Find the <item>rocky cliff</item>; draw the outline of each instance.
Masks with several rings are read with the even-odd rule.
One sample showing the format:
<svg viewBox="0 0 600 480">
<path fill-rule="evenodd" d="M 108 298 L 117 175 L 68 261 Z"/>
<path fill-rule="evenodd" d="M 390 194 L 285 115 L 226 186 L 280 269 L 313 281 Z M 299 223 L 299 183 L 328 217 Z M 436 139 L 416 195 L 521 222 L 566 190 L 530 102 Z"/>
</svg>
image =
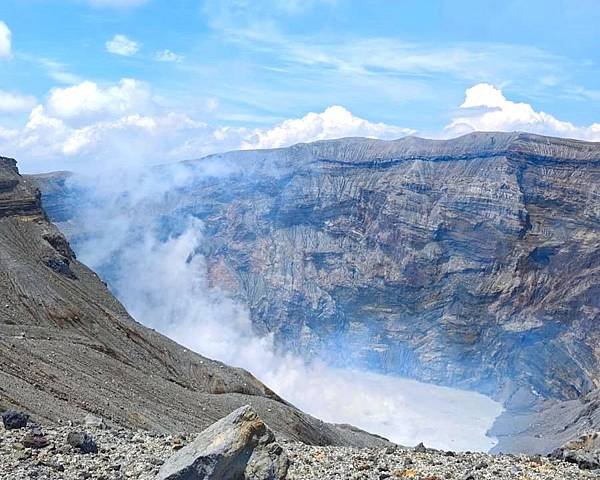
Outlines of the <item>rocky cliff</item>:
<svg viewBox="0 0 600 480">
<path fill-rule="evenodd" d="M 134 321 L 95 274 L 77 260 L 66 239 L 48 219 L 41 205 L 39 192 L 30 181 L 20 176 L 12 159 L 0 158 L 0 410 L 15 408 L 32 413 L 36 421 L 55 422 L 80 421 L 88 412 L 100 415 L 113 424 L 157 431 L 199 431 L 240 406 L 251 404 L 282 437 L 294 438 L 308 443 L 362 445 L 379 444 L 384 441 L 354 429 L 326 424 L 295 409 L 247 372 L 197 355 Z"/>
<path fill-rule="evenodd" d="M 389 142 L 355 139 L 300 145 L 283 151 L 239 153 L 221 157 L 221 161 L 251 162 L 264 157 L 264 163 L 254 175 L 234 176 L 190 192 L 188 209 L 205 220 L 213 243 L 210 256 L 216 281 L 226 280 L 247 301 L 260 328 L 276 332 L 281 342 L 308 352 L 370 366 L 375 369 L 430 381 L 473 388 L 506 399 L 521 388 L 548 397 L 573 398 L 598 385 L 598 331 L 600 254 L 599 225 L 600 145 L 517 134 L 475 134 L 443 143 L 412 138 Z"/>
<path fill-rule="evenodd" d="M 233 152 L 186 163 L 188 179 L 154 203 L 150 197 L 135 213 L 160 222 L 165 234 L 177 233 L 183 218 L 191 215 L 203 221 L 207 240 L 205 248 L 211 280 L 247 303 L 258 331 L 274 332 L 280 345 L 307 355 L 429 381 L 479 390 L 505 402 L 511 410 L 528 410 L 544 399 L 572 400 L 600 386 L 600 194 L 600 144 L 517 133 L 475 133 L 452 140 L 438 141 L 409 137 L 392 142 L 356 138 L 301 144 L 285 149 Z M 39 182 L 52 209 L 77 246 L 84 225 L 77 213 L 83 195 L 61 176 Z M 159 177 L 170 167 L 162 167 L 152 173 Z"/>
</svg>

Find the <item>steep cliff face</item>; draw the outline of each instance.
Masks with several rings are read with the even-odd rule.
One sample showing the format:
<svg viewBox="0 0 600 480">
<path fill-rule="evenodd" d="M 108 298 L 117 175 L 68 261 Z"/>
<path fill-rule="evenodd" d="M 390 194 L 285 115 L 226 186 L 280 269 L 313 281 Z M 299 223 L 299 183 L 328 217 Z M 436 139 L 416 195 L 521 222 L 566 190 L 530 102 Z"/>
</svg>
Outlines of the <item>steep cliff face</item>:
<svg viewBox="0 0 600 480">
<path fill-rule="evenodd" d="M 286 149 L 227 153 L 185 164 L 188 179 L 154 205 L 150 199 L 135 213 L 159 220 L 165 234 L 178 232 L 183 217 L 191 215 L 204 221 L 209 275 L 213 282 L 228 290 L 248 304 L 257 330 L 274 332 L 280 345 L 302 353 L 433 382 L 477 389 L 518 408 L 541 398 L 572 399 L 600 385 L 600 144 L 514 133 L 478 133 L 443 142 L 411 137 L 389 142 L 365 139 L 346 139 L 297 145 Z M 85 228 L 77 214 L 82 193 L 46 179 L 40 183 L 52 210 L 77 242 Z M 219 175 L 205 173 L 217 164 Z"/>
<path fill-rule="evenodd" d="M 542 402 L 533 409 L 507 410 L 497 419 L 490 433 L 498 439 L 498 443 L 493 447 L 492 452 L 516 453 L 549 453 L 571 441 L 591 433 L 600 432 L 600 389 L 596 389 L 577 399 L 561 401 L 552 399 Z"/>
<path fill-rule="evenodd" d="M 21 182 L 16 165 L 16 161 L 12 159 L 4 157 L 0 157 L 0 167 L 2 170 L 2 175 L 0 178 L 0 218 L 19 215 L 27 216 L 30 215 L 42 215 L 41 207 L 40 194 L 38 190 L 28 187 L 25 182 Z"/>
<path fill-rule="evenodd" d="M 198 431 L 242 405 L 252 404 L 279 435 L 311 443 L 368 445 L 383 443 L 380 439 L 361 432 L 324 423 L 299 411 L 284 401 L 249 373 L 197 355 L 134 321 L 93 272 L 77 261 L 66 239 L 48 219 L 41 205 L 39 193 L 30 181 L 20 176 L 12 159 L 0 158 L 0 411 L 10 407 L 27 410 L 37 420 L 61 422 L 80 420 L 89 412 L 101 415 L 112 424 L 163 431 Z"/>
</svg>

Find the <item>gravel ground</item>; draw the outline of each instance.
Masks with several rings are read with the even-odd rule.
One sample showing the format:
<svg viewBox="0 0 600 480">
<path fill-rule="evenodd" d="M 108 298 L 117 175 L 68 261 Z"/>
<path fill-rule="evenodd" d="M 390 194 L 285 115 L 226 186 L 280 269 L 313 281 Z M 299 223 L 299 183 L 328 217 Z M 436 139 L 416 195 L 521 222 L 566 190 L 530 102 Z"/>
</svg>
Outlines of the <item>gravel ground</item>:
<svg viewBox="0 0 600 480">
<path fill-rule="evenodd" d="M 310 480 L 349 479 L 380 480 L 389 479 L 442 480 L 446 479 L 467 480 L 507 479 L 516 480 L 562 480 L 600 478 L 600 472 L 581 470 L 575 465 L 570 464 L 537 456 L 519 455 L 492 455 L 481 453 L 460 453 L 431 451 L 420 453 L 410 449 L 392 448 L 382 448 L 359 449 L 340 447 L 315 447 L 292 443 L 284 445 L 292 461 L 287 480 Z"/>
<path fill-rule="evenodd" d="M 68 432 L 83 431 L 76 427 L 43 428 L 45 436 L 49 442 L 48 446 L 40 449 L 25 448 L 22 443 L 29 429 L 13 430 L 0 430 L 0 479 L 7 480 L 35 479 L 39 480 L 56 479 L 70 480 L 75 479 L 108 480 L 127 479 L 146 480 L 153 479 L 163 461 L 193 438 L 180 435 L 162 435 L 124 430 L 104 430 L 92 428 L 84 428 L 97 443 L 99 450 L 98 454 L 82 454 L 68 444 L 66 440 Z"/>
<path fill-rule="evenodd" d="M 600 472 L 580 470 L 577 466 L 545 458 L 520 455 L 491 455 L 480 453 L 448 453 L 433 451 L 421 452 L 393 447 L 364 449 L 340 447 L 314 447 L 298 443 L 281 442 L 292 461 L 288 475 L 289 480 L 368 479 L 396 479 L 435 480 L 452 479 L 461 480 L 512 479 L 525 480 L 558 479 L 562 480 L 600 478 Z M 82 454 L 66 442 L 68 433 L 82 431 L 80 427 L 53 427 L 42 430 L 48 446 L 37 449 L 22 445 L 30 429 L 12 430 L 0 430 L 0 479 L 12 480 L 31 479 L 43 480 L 54 479 L 73 480 L 77 479 L 110 480 L 134 479 L 139 480 L 153 480 L 161 464 L 177 450 L 193 439 L 191 435 L 164 435 L 124 430 L 107 430 L 88 427 L 83 429 L 93 437 L 99 448 L 98 454 Z"/>
</svg>

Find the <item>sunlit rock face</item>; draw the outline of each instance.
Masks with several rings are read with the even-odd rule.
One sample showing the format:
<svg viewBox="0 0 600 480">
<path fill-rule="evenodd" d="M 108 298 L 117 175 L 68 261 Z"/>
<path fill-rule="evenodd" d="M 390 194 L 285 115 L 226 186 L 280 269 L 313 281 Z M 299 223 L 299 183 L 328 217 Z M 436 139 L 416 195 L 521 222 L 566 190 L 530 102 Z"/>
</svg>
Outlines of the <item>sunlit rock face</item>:
<svg viewBox="0 0 600 480">
<path fill-rule="evenodd" d="M 573 398 L 598 386 L 600 361 L 600 144 L 514 133 L 478 133 L 443 142 L 411 137 L 391 142 L 363 139 L 346 139 L 303 144 L 278 150 L 234 152 L 185 163 L 185 179 L 162 195 L 145 197 L 131 213 L 142 221 L 159 222 L 164 235 L 177 234 L 190 214 L 203 221 L 208 274 L 213 283 L 243 301 L 250 310 L 254 325 L 261 332 L 273 332 L 280 347 L 305 355 L 438 383 L 476 389 L 517 406 L 527 406 L 534 396 Z M 46 177 L 41 182 L 46 208 L 71 234 L 76 249 L 86 234 L 82 191 L 64 182 L 64 177 Z M 169 167 L 163 167 L 149 174 L 160 178 Z M 110 283 L 110 265 L 100 269 Z"/>
</svg>

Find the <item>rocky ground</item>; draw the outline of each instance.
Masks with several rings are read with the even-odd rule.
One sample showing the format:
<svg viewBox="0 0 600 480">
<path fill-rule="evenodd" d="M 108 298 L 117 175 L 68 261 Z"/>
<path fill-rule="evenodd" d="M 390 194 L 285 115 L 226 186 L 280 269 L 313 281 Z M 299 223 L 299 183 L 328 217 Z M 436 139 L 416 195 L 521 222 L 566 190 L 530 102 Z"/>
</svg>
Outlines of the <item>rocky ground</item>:
<svg viewBox="0 0 600 480">
<path fill-rule="evenodd" d="M 410 449 L 388 447 L 359 449 L 340 447 L 316 447 L 295 443 L 286 445 L 291 463 L 288 475 L 289 480 L 308 480 L 351 479 L 378 480 L 391 479 L 440 480 L 448 479 L 463 480 L 511 479 L 520 480 L 559 480 L 600 478 L 600 471 L 582 470 L 576 465 L 544 457 L 523 455 L 495 455 L 467 452 L 462 453 L 431 451 L 420 452 Z"/>
<path fill-rule="evenodd" d="M 290 460 L 288 480 L 366 479 L 379 480 L 405 478 L 434 480 L 453 479 L 460 480 L 513 479 L 523 480 L 600 478 L 600 472 L 580 469 L 575 465 L 548 458 L 522 455 L 491 455 L 480 453 L 453 453 L 428 450 L 424 451 L 391 447 L 379 448 L 317 447 L 294 442 L 282 442 Z M 68 433 L 82 432 L 81 426 L 45 427 L 42 435 L 48 445 L 41 448 L 26 447 L 31 439 L 31 429 L 0 430 L 0 479 L 30 479 L 45 480 L 54 479 L 73 480 L 77 479 L 108 480 L 132 479 L 145 480 L 155 479 L 161 466 L 167 459 L 193 439 L 192 435 L 169 435 L 119 429 L 104 429 L 88 426 L 83 429 L 93 437 L 99 452 L 85 454 L 67 442 Z"/>
<path fill-rule="evenodd" d="M 28 448 L 23 444 L 28 430 L 0 430 L 0 479 L 36 479 L 40 480 L 55 479 L 89 479 L 98 480 L 135 479 L 153 479 L 166 459 L 191 439 L 184 436 L 163 435 L 125 430 L 105 430 L 93 428 L 87 429 L 98 446 L 98 454 L 84 454 L 67 443 L 68 433 L 81 431 L 75 427 L 55 427 L 42 429 L 49 444 L 43 448 Z"/>
</svg>

